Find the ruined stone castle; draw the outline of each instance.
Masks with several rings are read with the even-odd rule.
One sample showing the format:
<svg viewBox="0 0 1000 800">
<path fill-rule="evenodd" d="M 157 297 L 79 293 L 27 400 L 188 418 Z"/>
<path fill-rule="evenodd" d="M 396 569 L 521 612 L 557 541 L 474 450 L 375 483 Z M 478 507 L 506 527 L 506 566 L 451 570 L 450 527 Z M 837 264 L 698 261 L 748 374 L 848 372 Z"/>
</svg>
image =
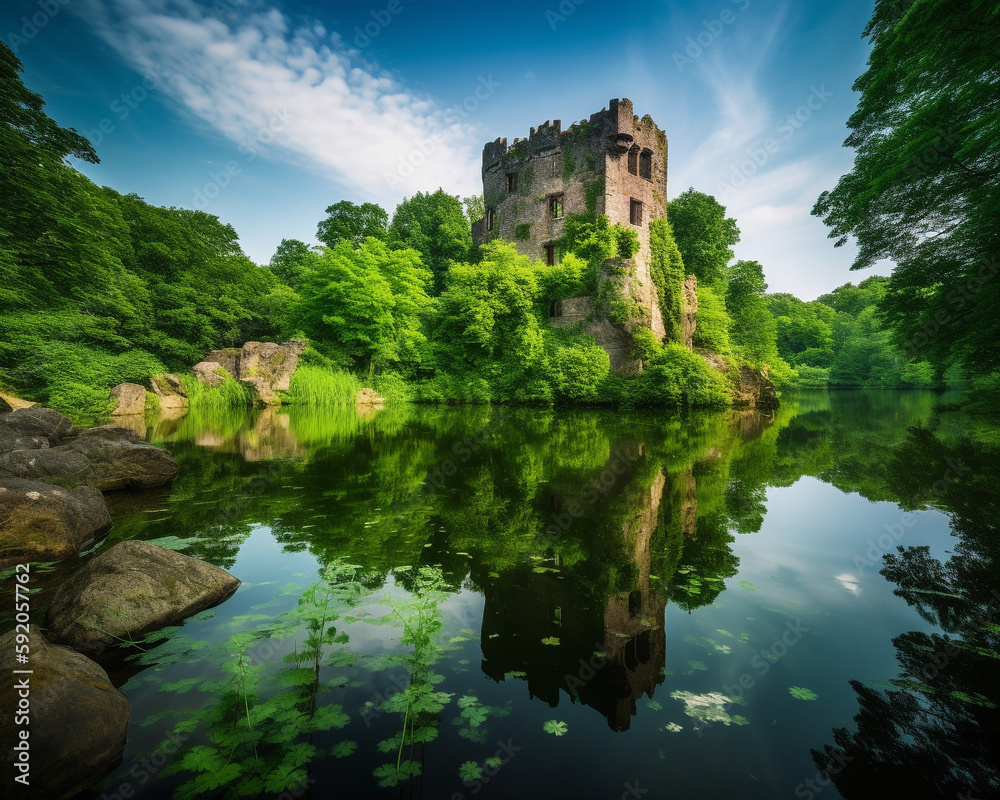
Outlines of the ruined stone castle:
<svg viewBox="0 0 1000 800">
<path fill-rule="evenodd" d="M 607 215 L 611 223 L 635 230 L 640 246 L 629 272 L 627 289 L 642 309 L 644 324 L 662 338 L 665 332 L 657 290 L 650 274 L 650 221 L 666 216 L 668 150 L 666 135 L 649 116 L 637 117 L 629 99 L 611 99 L 607 108 L 563 130 L 559 119 L 531 129 L 528 139 L 517 138 L 509 147 L 505 137 L 486 144 L 483 151 L 482 174 L 486 217 L 473 225 L 473 238 L 478 245 L 497 237 L 514 244 L 520 253 L 551 264 L 558 263 L 566 215 L 587 211 Z M 554 304 L 550 311 L 552 325 L 567 326 L 579 323 L 608 351 L 614 369 L 624 375 L 642 368 L 631 356 L 631 337 L 595 311 L 594 297 L 576 297 Z M 690 306 L 684 309 L 685 327 L 693 330 L 696 296 L 692 285 L 683 292 Z M 690 347 L 690 331 L 685 330 L 685 341 Z M 613 280 L 603 271 L 601 280 Z"/>
</svg>

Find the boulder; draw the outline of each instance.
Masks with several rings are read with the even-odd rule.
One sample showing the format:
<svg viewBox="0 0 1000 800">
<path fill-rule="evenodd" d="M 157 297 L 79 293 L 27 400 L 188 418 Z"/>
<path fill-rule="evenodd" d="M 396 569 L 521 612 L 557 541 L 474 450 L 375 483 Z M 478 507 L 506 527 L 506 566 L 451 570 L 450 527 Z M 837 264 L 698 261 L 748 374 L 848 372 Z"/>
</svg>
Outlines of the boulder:
<svg viewBox="0 0 1000 800">
<path fill-rule="evenodd" d="M 90 659 L 66 647 L 51 644 L 33 627 L 30 636 L 29 665 L 19 665 L 15 660 L 16 634 L 13 630 L 0 638 L 0 662 L 6 678 L 0 685 L 0 699 L 6 718 L 3 727 L 3 760 L 2 777 L 5 796 L 54 800 L 73 797 L 84 792 L 96 793 L 110 773 L 121 763 L 126 743 L 130 709 L 129 700 L 112 685 L 105 671 Z M 30 758 L 29 787 L 13 783 L 19 773 L 13 737 L 21 731 L 29 732 Z M 20 681 L 27 681 L 29 709 L 27 725 L 19 725 L 14 711 L 22 701 Z M 12 674 L 12 670 L 27 668 L 32 671 L 30 675 Z"/>
<path fill-rule="evenodd" d="M 31 406 L 0 415 L 0 436 L 17 437 L 40 437 L 57 442 L 69 436 L 73 429 L 72 421 L 54 410 L 37 406 Z"/>
<path fill-rule="evenodd" d="M 201 363 L 212 362 L 217 363 L 235 378 L 239 378 L 239 363 L 241 352 L 241 348 L 224 348 L 211 351 Z"/>
<path fill-rule="evenodd" d="M 11 452 L 18 450 L 29 450 L 47 448 L 50 446 L 48 439 L 40 436 L 19 436 L 0 432 L 0 454 Z"/>
<path fill-rule="evenodd" d="M 111 519 L 103 495 L 96 489 L 86 486 L 66 489 L 39 482 L 17 479 L 0 479 L 0 568 L 18 561 L 52 561 L 77 555 L 89 543 L 111 527 Z"/>
<path fill-rule="evenodd" d="M 140 637 L 151 631 L 179 623 L 189 616 L 226 600 L 241 582 L 222 569 L 195 558 L 142 541 L 130 540 L 116 545 L 90 561 L 65 582 L 53 595 L 45 619 L 46 628 L 52 641 L 66 644 L 83 653 L 98 654 L 114 643 Z"/>
<path fill-rule="evenodd" d="M 173 374 L 156 375 L 151 378 L 152 389 L 159 399 L 160 408 L 167 409 L 187 408 L 189 404 L 186 393 L 178 377 Z"/>
<path fill-rule="evenodd" d="M 222 384 L 225 380 L 226 375 L 228 371 L 218 362 L 214 361 L 203 361 L 193 366 L 193 371 L 194 375 L 198 380 L 207 385 L 213 387 Z"/>
<path fill-rule="evenodd" d="M 735 408 L 749 408 L 764 411 L 772 411 L 779 406 L 778 394 L 775 386 L 766 372 L 742 366 L 733 396 Z"/>
<path fill-rule="evenodd" d="M 68 444 L 46 449 L 18 451 L 0 455 L 0 478 L 20 478 L 43 481 L 64 487 L 91 486 L 103 491 L 131 488 L 145 489 L 164 485 L 170 482 L 177 473 L 177 462 L 167 450 L 143 442 L 135 431 L 109 426 L 84 430 Z"/>
<path fill-rule="evenodd" d="M 385 404 L 385 399 L 376 393 L 374 389 L 368 388 L 361 388 L 356 395 L 356 405 L 361 406 L 375 406 L 380 407 Z"/>
<path fill-rule="evenodd" d="M 246 342 L 241 349 L 229 348 L 211 351 L 204 360 L 193 368 L 197 377 L 208 385 L 216 385 L 211 381 L 219 377 L 215 371 L 220 367 L 237 379 L 251 386 L 259 403 L 266 406 L 280 405 L 280 399 L 276 392 L 289 390 L 291 377 L 297 368 L 300 356 L 307 346 L 304 341 L 290 341 L 278 344 L 271 342 Z"/>
<path fill-rule="evenodd" d="M 239 363 L 239 377 L 241 381 L 250 378 L 263 378 L 274 391 L 285 391 L 289 389 L 291 376 L 297 368 L 299 358 L 306 346 L 305 342 L 292 341 L 280 344 L 255 342 L 248 342 L 242 347 Z"/>
<path fill-rule="evenodd" d="M 280 399 L 266 379 L 259 377 L 249 377 L 241 379 L 241 382 L 251 387 L 253 391 L 255 400 L 255 405 L 276 406 L 281 404 Z"/>
<path fill-rule="evenodd" d="M 146 395 L 146 387 L 133 383 L 124 383 L 116 386 L 110 390 L 110 396 L 116 407 L 112 412 L 112 416 L 123 416 L 142 415 L 145 409 Z"/>
<path fill-rule="evenodd" d="M 12 406 L 7 401 L 3 396 L 0 396 L 0 414 L 4 414 L 12 412 L 14 410 Z"/>
</svg>

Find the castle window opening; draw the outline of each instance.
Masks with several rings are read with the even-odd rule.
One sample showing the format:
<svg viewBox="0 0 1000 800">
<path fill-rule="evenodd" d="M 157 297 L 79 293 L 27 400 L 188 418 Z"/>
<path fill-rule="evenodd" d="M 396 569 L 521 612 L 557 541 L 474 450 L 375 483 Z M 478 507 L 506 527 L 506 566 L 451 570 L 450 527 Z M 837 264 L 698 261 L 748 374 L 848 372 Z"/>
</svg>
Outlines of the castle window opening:
<svg viewBox="0 0 1000 800">
<path fill-rule="evenodd" d="M 563 207 L 563 195 L 558 195 L 550 196 L 549 201 L 549 210 L 550 216 L 554 219 L 562 218 L 564 216 Z"/>
<path fill-rule="evenodd" d="M 641 201 L 634 198 L 630 199 L 630 223 L 633 225 L 641 225 L 643 220 L 643 205 Z"/>
<path fill-rule="evenodd" d="M 555 244 L 546 244 L 544 246 L 546 261 L 546 265 L 556 265 L 558 262 L 558 256 L 557 249 Z"/>
<path fill-rule="evenodd" d="M 510 193 L 517 191 L 517 179 L 518 177 L 516 172 L 506 174 L 506 182 L 507 192 Z"/>
<path fill-rule="evenodd" d="M 634 148 L 628 151 L 628 159 L 627 166 L 629 174 L 637 175 L 637 168 L 639 153 L 638 149 Z"/>
<path fill-rule="evenodd" d="M 629 613 L 630 617 L 635 617 L 640 615 L 642 610 L 642 595 L 641 591 L 635 591 L 630 593 L 628 599 Z"/>
<path fill-rule="evenodd" d="M 494 230 L 495 224 L 495 217 L 496 213 L 495 209 L 491 208 L 486 210 L 486 230 L 490 231 Z"/>
<path fill-rule="evenodd" d="M 550 318 L 556 318 L 562 316 L 562 305 L 561 301 L 557 301 L 550 303 L 549 312 Z"/>
<path fill-rule="evenodd" d="M 639 176 L 647 180 L 652 180 L 652 152 L 648 150 L 644 150 L 640 155 L 639 164 Z"/>
</svg>

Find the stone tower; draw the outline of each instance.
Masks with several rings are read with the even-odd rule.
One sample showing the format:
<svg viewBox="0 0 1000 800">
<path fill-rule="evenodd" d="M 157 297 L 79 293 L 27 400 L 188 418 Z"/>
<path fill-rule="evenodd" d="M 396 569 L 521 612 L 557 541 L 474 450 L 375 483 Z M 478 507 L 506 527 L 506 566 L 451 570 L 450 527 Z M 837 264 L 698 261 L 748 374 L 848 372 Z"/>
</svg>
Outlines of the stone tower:
<svg viewBox="0 0 1000 800">
<path fill-rule="evenodd" d="M 486 217 L 473 225 L 473 238 L 478 245 L 496 237 L 513 243 L 520 253 L 554 264 L 561 258 L 558 248 L 567 214 L 591 211 L 636 232 L 641 247 L 634 258 L 635 272 L 631 287 L 652 331 L 662 337 L 665 331 L 656 289 L 650 275 L 649 221 L 666 216 L 667 162 L 667 137 L 648 115 L 639 119 L 629 99 L 612 99 L 606 108 L 562 131 L 561 120 L 549 121 L 531 130 L 528 139 L 517 138 L 510 147 L 504 137 L 484 145 L 482 171 Z M 593 313 L 593 297 L 563 300 L 551 310 L 553 325 L 565 326 L 580 322 L 610 354 L 613 368 L 624 375 L 642 367 L 629 359 L 629 338 Z"/>
</svg>

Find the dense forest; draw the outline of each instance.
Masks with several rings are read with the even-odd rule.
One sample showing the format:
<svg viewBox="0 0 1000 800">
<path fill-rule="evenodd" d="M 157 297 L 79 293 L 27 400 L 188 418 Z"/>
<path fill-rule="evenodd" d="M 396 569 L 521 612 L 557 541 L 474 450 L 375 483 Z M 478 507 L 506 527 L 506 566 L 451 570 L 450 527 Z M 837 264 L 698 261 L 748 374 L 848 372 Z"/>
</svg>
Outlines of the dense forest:
<svg viewBox="0 0 1000 800">
<path fill-rule="evenodd" d="M 202 211 L 151 206 L 139 196 L 97 186 L 73 167 L 72 160 L 99 162 L 90 142 L 47 116 L 42 98 L 23 85 L 23 64 L 0 42 L 0 150 L 0 388 L 72 414 L 98 416 L 106 410 L 111 386 L 189 368 L 210 350 L 254 340 L 307 339 L 306 361 L 293 395 L 315 398 L 325 386 L 371 384 L 388 396 L 424 401 L 593 404 L 623 407 L 726 405 L 736 367 L 748 366 L 770 376 L 779 390 L 822 387 L 919 388 L 989 384 L 995 377 L 994 305 L 995 286 L 985 278 L 956 301 L 953 286 L 969 280 L 991 248 L 982 214 L 995 197 L 995 149 L 978 150 L 954 127 L 949 142 L 927 141 L 945 155 L 917 171 L 896 160 L 881 204 L 856 184 L 889 157 L 882 126 L 913 127 L 893 121 L 891 102 L 882 100 L 883 63 L 918 34 L 888 25 L 888 5 L 875 15 L 868 31 L 875 41 L 872 70 L 858 81 L 864 95 L 847 143 L 860 151 L 855 171 L 815 206 L 842 242 L 850 233 L 860 241 L 857 269 L 889 256 L 899 263 L 891 278 L 873 277 L 806 302 L 787 294 L 768 294 L 761 262 L 733 259 L 740 227 L 714 198 L 690 188 L 669 203 L 668 218 L 651 222 L 652 266 L 669 335 L 662 341 L 642 325 L 629 327 L 628 299 L 597 287 L 602 263 L 635 254 L 635 233 L 592 213 L 568 215 L 559 263 L 547 265 L 518 254 L 512 243 L 472 244 L 471 224 L 483 215 L 483 199 L 450 197 L 443 189 L 403 199 L 392 215 L 373 203 L 334 202 L 317 225 L 318 246 L 285 238 L 267 265 L 257 265 L 243 253 L 235 229 Z M 595 292 L 599 311 L 630 331 L 634 356 L 646 367 L 637 376 L 622 379 L 611 370 L 608 355 L 588 334 L 547 324 L 550 303 Z M 698 277 L 698 319 L 693 352 L 677 341 L 680 283 L 688 273 Z M 975 80 L 965 59 L 919 39 L 941 71 L 963 63 L 956 85 Z M 943 183 L 953 200 L 946 234 L 929 235 L 938 218 Z M 907 85 L 913 104 L 928 103 L 903 63 L 894 79 Z M 955 91 L 969 116 L 992 97 Z M 728 370 L 715 370 L 701 354 L 717 356 Z M 908 192 L 902 218 L 894 199 Z"/>
</svg>

